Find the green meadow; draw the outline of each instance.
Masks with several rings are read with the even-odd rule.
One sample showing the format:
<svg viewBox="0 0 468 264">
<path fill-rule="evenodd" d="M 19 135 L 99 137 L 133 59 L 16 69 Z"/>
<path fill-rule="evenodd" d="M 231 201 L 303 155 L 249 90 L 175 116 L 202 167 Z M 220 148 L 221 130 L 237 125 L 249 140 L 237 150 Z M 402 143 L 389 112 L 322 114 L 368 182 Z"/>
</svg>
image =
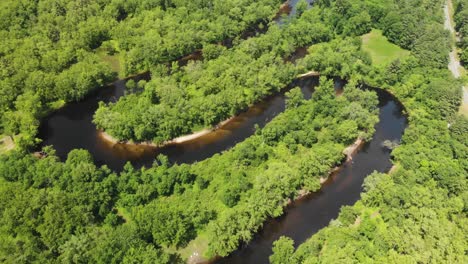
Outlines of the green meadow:
<svg viewBox="0 0 468 264">
<path fill-rule="evenodd" d="M 371 32 L 362 36 L 363 50 L 369 52 L 375 65 L 385 65 L 396 59 L 401 58 L 408 56 L 410 52 L 401 48 L 394 44 L 389 42 L 386 37 L 382 35 L 382 31 L 374 29 Z"/>
</svg>

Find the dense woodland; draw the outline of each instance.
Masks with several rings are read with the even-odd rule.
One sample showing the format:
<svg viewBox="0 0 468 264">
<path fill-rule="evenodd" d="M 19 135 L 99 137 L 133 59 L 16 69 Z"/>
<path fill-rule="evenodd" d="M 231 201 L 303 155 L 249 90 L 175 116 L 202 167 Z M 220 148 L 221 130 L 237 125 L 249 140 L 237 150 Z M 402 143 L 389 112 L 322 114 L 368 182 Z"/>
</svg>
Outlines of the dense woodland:
<svg viewBox="0 0 468 264">
<path fill-rule="evenodd" d="M 312 13 L 306 17 L 300 20 L 295 20 L 289 24 L 281 27 L 272 23 L 266 33 L 258 37 L 251 38 L 228 50 L 222 47 L 212 47 L 203 50 L 205 60 L 190 63 L 185 67 L 173 67 L 169 69 L 163 66 L 152 71 L 153 78 L 145 87 L 143 93 L 130 95 L 123 98 L 116 103 L 108 106 L 101 105 L 95 116 L 95 124 L 119 140 L 152 141 L 159 143 L 202 128 L 214 125 L 238 113 L 262 98 L 283 88 L 292 81 L 296 74 L 293 64 L 284 62 L 284 58 L 291 54 L 297 47 L 301 47 L 309 43 L 321 42 L 330 39 L 332 33 L 329 27 L 320 22 L 320 16 Z"/>
<path fill-rule="evenodd" d="M 343 149 L 358 137 L 369 138 L 377 121 L 376 113 L 377 98 L 374 92 L 360 90 L 352 84 L 347 85 L 344 95 L 336 98 L 333 81 L 324 78 L 309 102 L 302 99 L 299 87 L 288 92 L 288 109 L 254 135 L 227 152 L 193 165 L 169 165 L 165 157 L 160 156 L 153 168 L 136 170 L 129 164 L 118 176 L 105 167 L 97 168 L 93 163 L 92 158 L 85 150 L 76 150 L 70 153 L 65 163 L 58 161 L 51 149 L 45 149 L 49 156 L 39 160 L 32 156 L 16 153 L 3 157 L 0 164 L 2 217 L 0 221 L 2 228 L 2 261 L 13 262 L 19 260 L 45 262 L 49 260 L 88 262 L 123 262 L 137 254 L 148 261 L 156 258 L 162 262 L 171 258 L 159 248 L 184 247 L 201 232 L 205 232 L 209 242 L 209 255 L 225 255 L 236 249 L 240 241 L 248 241 L 267 218 L 281 215 L 286 199 L 295 197 L 298 189 L 314 191 L 320 187 L 319 178 L 325 175 L 344 158 Z"/>
<path fill-rule="evenodd" d="M 358 36 L 370 30 L 372 18 L 369 14 L 359 14 L 361 5 L 370 5 L 382 12 L 385 6 L 374 6 L 371 2 L 355 5 L 354 10 L 345 8 L 349 14 L 351 23 L 340 22 L 339 17 L 345 19 L 338 7 L 328 8 L 315 8 L 303 14 L 301 10 L 297 14 L 302 14 L 301 18 L 292 20 L 287 25 L 279 26 L 271 23 L 267 32 L 259 37 L 251 38 L 228 50 L 221 47 L 204 49 L 205 60 L 191 63 L 187 67 L 167 69 L 163 67 L 152 71 L 153 78 L 142 93 L 125 97 L 115 104 L 107 106 L 102 105 L 96 113 L 95 124 L 119 140 L 150 141 L 158 143 L 216 124 L 238 113 L 267 95 L 280 90 L 294 79 L 298 71 L 287 59 L 297 48 L 330 40 L 337 35 Z M 334 69 L 339 76 L 346 77 L 347 73 Z M 366 55 L 359 55 L 365 63 Z M 363 24 L 362 19 L 367 20 Z"/>
<path fill-rule="evenodd" d="M 153 70 L 153 78 L 143 93 L 125 97 L 115 104 L 107 106 L 102 105 L 96 113 L 95 124 L 119 140 L 148 141 L 159 143 L 218 123 L 238 113 L 270 93 L 278 91 L 292 81 L 301 69 L 295 68 L 285 59 L 294 52 L 297 48 L 328 41 L 339 35 L 348 36 L 358 36 L 370 31 L 372 24 L 382 29 L 387 37 L 393 42 L 412 51 L 415 57 L 426 65 L 439 68 L 445 67 L 447 59 L 446 51 L 448 34 L 436 24 L 442 22 L 425 16 L 425 7 L 409 8 L 404 5 L 393 6 L 389 3 L 380 4 L 376 1 L 359 2 L 338 1 L 329 8 L 330 2 L 325 1 L 316 3 L 315 8 L 283 27 L 271 25 L 266 33 L 258 37 L 248 39 L 232 49 L 226 50 L 222 48 L 208 49 L 205 61 L 192 63 L 186 67 Z M 338 67 L 330 67 L 330 69 L 319 69 L 325 74 L 332 74 L 348 78 L 351 70 Z M 364 55 L 353 54 L 361 57 L 361 67 L 366 68 L 369 64 Z M 336 55 L 331 54 L 328 58 L 332 63 Z M 437 45 L 427 46 L 432 41 Z M 340 57 L 335 63 L 342 63 Z M 432 9 L 440 9 L 436 4 Z"/>
<path fill-rule="evenodd" d="M 462 63 L 466 66 L 468 63 L 468 1 L 464 0 L 455 0 L 454 3 L 454 11 L 455 29 L 458 34 L 460 41 L 457 43 L 460 49 L 459 55 Z"/>
<path fill-rule="evenodd" d="M 40 117 L 63 103 L 81 99 L 92 90 L 112 81 L 115 77 L 109 65 L 102 60 L 100 51 L 121 58 L 121 68 L 124 75 L 146 70 L 177 58 L 206 46 L 211 46 L 229 38 L 233 39 L 251 29 L 267 23 L 277 12 L 281 2 L 277 0 L 248 1 L 244 0 L 232 1 L 181 1 L 177 0 L 149 1 L 101 0 L 97 1 L 47 0 L 8 0 L 0 2 L 0 35 L 3 40 L 0 44 L 0 113 L 2 117 L 0 131 L 12 136 L 20 147 L 27 147 L 34 144 Z"/>
<path fill-rule="evenodd" d="M 0 110 L 4 132 L 13 135 L 20 148 L 0 157 L 0 261 L 7 263 L 142 263 L 178 263 L 188 257 L 183 249 L 195 241 L 206 246 L 205 256 L 225 256 L 252 238 L 267 218 L 281 215 L 286 201 L 297 196 L 299 190 L 314 191 L 320 188 L 319 180 L 344 159 L 343 149 L 358 138 L 371 139 L 377 120 L 377 95 L 360 87 L 365 84 L 388 90 L 401 100 L 408 112 L 410 122 L 400 146 L 393 151 L 395 168 L 391 175 L 374 173 L 365 180 L 363 197 L 356 205 L 343 208 L 339 217 L 295 251 L 292 240 L 283 238 L 275 242 L 271 263 L 347 263 L 372 261 L 393 263 L 466 262 L 468 195 L 466 176 L 468 169 L 468 120 L 456 114 L 460 101 L 460 83 L 452 78 L 448 70 L 449 34 L 443 31 L 442 0 L 379 1 L 375 0 L 316 0 L 313 7 L 300 9 L 297 15 L 280 26 L 269 22 L 265 33 L 244 40 L 238 37 L 230 48 L 215 44 L 229 38 L 234 38 L 249 28 L 271 21 L 280 3 L 276 1 L 228 1 L 107 1 L 2 1 L 0 32 L 6 41 L 1 44 Z M 298 74 L 313 70 L 328 76 L 339 76 L 349 80 L 342 96 L 335 96 L 333 82 L 323 76 L 310 101 L 304 100 L 298 87 L 287 92 L 287 109 L 248 139 L 229 150 L 198 163 L 173 165 L 163 156 L 158 156 L 152 168 L 135 169 L 128 163 L 120 174 L 96 165 L 86 150 L 73 150 L 62 163 L 50 147 L 45 148 L 46 157 L 39 159 L 31 155 L 25 146 L 33 144 L 39 118 L 53 106 L 52 102 L 77 100 L 114 76 L 108 65 L 97 55 L 96 48 L 118 53 L 126 74 L 150 70 L 153 78 L 137 93 L 128 95 L 111 105 L 101 105 L 95 116 L 95 123 L 118 139 L 163 141 L 222 121 L 264 97 L 287 86 Z M 360 35 L 379 28 L 390 41 L 412 52 L 407 58 L 379 67 L 373 66 L 371 57 L 362 50 Z M 204 59 L 181 67 L 164 63 L 199 48 L 203 49 Z M 299 47 L 308 47 L 308 55 L 294 63 L 287 59 Z"/>
<path fill-rule="evenodd" d="M 410 122 L 400 146 L 393 151 L 395 168 L 391 174 L 374 173 L 366 178 L 360 201 L 353 206 L 343 207 L 338 219 L 332 221 L 329 227 L 323 229 L 295 251 L 293 241 L 285 237 L 275 242 L 274 253 L 270 258 L 271 263 L 363 263 L 367 262 L 390 263 L 464 263 L 468 261 L 466 254 L 468 226 L 467 218 L 468 190 L 467 182 L 468 160 L 468 119 L 456 114 L 460 100 L 460 84 L 453 80 L 444 63 L 435 68 L 435 60 L 431 63 L 424 60 L 418 60 L 413 51 L 412 56 L 402 61 L 396 61 L 386 67 L 374 70 L 362 78 L 367 82 L 388 89 L 402 101 L 408 111 Z M 426 2 L 427 6 L 420 5 L 422 1 L 408 1 L 410 10 L 419 12 L 428 18 L 425 25 L 435 23 L 437 29 L 442 29 L 442 1 Z M 427 37 L 425 46 L 446 48 L 438 43 L 439 39 Z M 405 20 L 404 13 L 410 12 L 402 8 L 399 19 Z M 393 40 L 397 43 L 404 43 L 403 40 Z M 442 54 L 448 54 L 448 47 Z"/>
</svg>

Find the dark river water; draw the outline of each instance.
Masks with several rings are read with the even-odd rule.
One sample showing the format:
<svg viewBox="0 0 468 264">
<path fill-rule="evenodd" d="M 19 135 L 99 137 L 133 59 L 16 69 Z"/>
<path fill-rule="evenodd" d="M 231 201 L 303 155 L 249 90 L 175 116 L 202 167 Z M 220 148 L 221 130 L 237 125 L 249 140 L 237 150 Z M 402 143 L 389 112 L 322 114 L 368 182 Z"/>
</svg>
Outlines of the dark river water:
<svg viewBox="0 0 468 264">
<path fill-rule="evenodd" d="M 336 218 L 342 206 L 354 204 L 360 197 L 363 182 L 365 177 L 374 171 L 387 172 L 392 167 L 390 151 L 382 146 L 384 140 L 400 140 L 407 124 L 407 118 L 402 114 L 403 109 L 400 103 L 396 100 L 386 91 L 375 89 L 379 97 L 380 121 L 375 127 L 376 131 L 371 141 L 366 143 L 354 156 L 352 160 L 343 164 L 338 171 L 334 173 L 319 191 L 292 203 L 286 210 L 285 214 L 281 217 L 269 220 L 251 242 L 243 246 L 228 257 L 215 261 L 215 263 L 248 264 L 255 264 L 268 263 L 268 258 L 272 253 L 272 243 L 282 236 L 288 236 L 294 240 L 296 246 L 302 243 L 322 228 L 328 225 L 331 220 Z"/>
<path fill-rule="evenodd" d="M 285 102 L 283 92 L 266 98 L 215 131 L 198 139 L 180 144 L 174 144 L 158 148 L 142 145 L 114 144 L 103 139 L 101 134 L 92 122 L 93 116 L 98 106 L 99 100 L 107 103 L 116 101 L 125 94 L 125 84 L 128 79 L 115 81 L 112 85 L 98 89 L 95 93 L 90 95 L 82 101 L 69 104 L 50 115 L 43 120 L 39 129 L 39 138 L 42 139 L 41 147 L 50 145 L 54 147 L 58 156 L 64 160 L 72 149 L 87 149 L 92 155 L 97 165 L 105 165 L 116 171 L 121 171 L 126 162 L 130 162 L 136 167 L 151 166 L 158 154 L 167 155 L 171 163 L 191 163 L 205 159 L 230 148 L 253 134 L 255 125 L 262 127 L 278 114 L 285 110 Z M 306 98 L 310 98 L 313 87 L 318 81 L 314 78 L 298 80 L 288 87 L 300 86 Z M 289 8 L 281 9 L 279 13 L 285 14 L 274 19 L 277 23 L 281 23 L 290 16 L 294 16 L 296 10 L 295 6 L 300 0 L 289 0 Z M 199 50 L 178 60 L 179 66 L 185 66 L 189 60 L 202 60 L 202 54 Z M 306 54 L 306 48 L 299 48 L 288 60 L 292 62 Z M 150 79 L 149 74 L 142 74 L 132 79 L 137 81 L 143 79 Z M 245 39 L 259 32 L 255 31 L 251 34 L 247 33 Z"/>
<path fill-rule="evenodd" d="M 39 136 L 43 140 L 42 145 L 52 145 L 61 159 L 66 159 L 67 154 L 74 149 L 87 149 L 92 155 L 98 165 L 105 165 L 116 171 L 120 171 L 128 160 L 136 167 L 151 166 L 156 156 L 160 154 L 166 155 L 172 163 L 191 163 L 205 159 L 230 148 L 253 134 L 256 124 L 262 127 L 278 114 L 284 111 L 285 107 L 284 93 L 278 93 L 265 99 L 251 107 L 245 112 L 238 115 L 229 122 L 213 132 L 194 140 L 179 144 L 173 144 L 159 148 L 141 145 L 115 144 L 104 140 L 92 121 L 93 116 L 99 101 L 113 102 L 123 95 L 125 90 L 125 81 L 116 81 L 113 85 L 101 89 L 95 94 L 82 101 L 69 104 L 46 118 L 42 123 Z M 310 97 L 314 87 L 319 80 L 315 77 L 295 81 L 289 87 L 300 86 L 306 99 Z M 135 79 L 147 79 L 148 76 L 143 75 Z M 337 85 L 341 84 L 337 81 Z"/>
<path fill-rule="evenodd" d="M 98 165 L 105 165 L 116 171 L 120 171 L 126 162 L 130 162 L 136 167 L 151 166 L 157 154 L 165 154 L 172 163 L 191 163 L 205 159 L 232 147 L 254 133 L 255 123 L 262 127 L 278 114 L 285 110 L 284 92 L 273 95 L 258 103 L 236 117 L 230 122 L 211 133 L 198 139 L 181 144 L 176 144 L 159 148 L 110 143 L 103 139 L 92 122 L 93 115 L 98 106 L 98 101 L 114 102 L 125 93 L 125 80 L 120 80 L 107 87 L 101 88 L 80 102 L 71 103 L 50 115 L 42 121 L 38 135 L 43 141 L 41 146 L 52 145 L 61 159 L 66 159 L 67 154 L 74 149 L 87 149 L 92 155 Z M 341 206 L 353 204 L 359 199 L 364 178 L 374 171 L 386 172 L 392 167 L 390 151 L 381 146 L 384 140 L 400 140 L 407 124 L 401 104 L 388 93 L 382 90 L 375 89 L 379 97 L 380 120 L 376 127 L 376 132 L 371 141 L 365 144 L 352 160 L 342 165 L 340 169 L 332 175 L 319 191 L 293 203 L 286 209 L 286 213 L 281 217 L 269 220 L 251 242 L 244 245 L 228 257 L 215 261 L 217 263 L 250 263 L 254 264 L 267 263 L 272 251 L 272 243 L 281 236 L 291 237 L 297 246 L 322 228 L 328 225 L 331 220 L 337 217 Z M 318 78 L 312 77 L 294 81 L 289 87 L 300 86 L 306 98 L 310 98 L 314 88 L 318 83 Z M 133 79 L 149 79 L 149 74 L 143 74 Z M 338 91 L 344 83 L 337 79 L 335 85 Z M 196 59 L 200 57 L 200 52 L 194 54 L 186 59 Z M 289 2 L 294 6 L 299 1 L 293 0 Z M 299 54 L 304 54 L 306 50 L 299 50 Z M 296 12 L 294 7 L 289 11 Z"/>
<path fill-rule="evenodd" d="M 158 154 L 167 155 L 170 161 L 176 163 L 191 163 L 205 159 L 230 148 L 252 135 L 256 124 L 262 127 L 286 108 L 284 94 L 280 93 L 269 97 L 237 116 L 232 121 L 211 133 L 198 139 L 181 144 L 172 145 L 161 148 L 120 144 L 111 144 L 102 139 L 91 121 L 99 101 L 111 102 L 123 95 L 125 88 L 124 81 L 117 81 L 114 85 L 102 89 L 96 94 L 81 102 L 70 104 L 56 112 L 43 121 L 40 131 L 43 145 L 53 145 L 59 157 L 64 159 L 69 151 L 76 148 L 88 149 L 98 165 L 105 164 L 118 172 L 128 160 L 138 167 L 151 165 Z M 374 171 L 386 172 L 392 167 L 390 151 L 381 145 L 386 140 L 400 140 L 407 124 L 401 104 L 387 92 L 379 89 L 375 89 L 379 98 L 379 121 L 376 125 L 376 131 L 371 141 L 366 143 L 351 161 L 344 163 L 338 171 L 332 175 L 319 191 L 293 203 L 286 209 L 286 213 L 281 217 L 269 220 L 251 242 L 243 246 L 229 257 L 216 261 L 216 263 L 268 263 L 268 258 L 272 251 L 272 243 L 281 236 L 290 236 L 297 246 L 326 225 L 338 215 L 341 206 L 353 204 L 359 199 L 364 178 Z M 294 81 L 289 87 L 300 86 L 306 99 L 310 98 L 314 88 L 319 83 L 316 76 Z M 337 79 L 334 84 L 338 92 L 343 85 L 343 82 Z"/>
</svg>

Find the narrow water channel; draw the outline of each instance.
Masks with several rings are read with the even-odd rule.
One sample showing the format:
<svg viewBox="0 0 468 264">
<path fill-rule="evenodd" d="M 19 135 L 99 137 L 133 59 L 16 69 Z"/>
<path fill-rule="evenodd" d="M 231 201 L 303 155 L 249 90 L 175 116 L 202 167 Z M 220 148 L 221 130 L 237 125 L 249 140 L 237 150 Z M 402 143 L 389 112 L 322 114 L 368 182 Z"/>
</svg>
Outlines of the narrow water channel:
<svg viewBox="0 0 468 264">
<path fill-rule="evenodd" d="M 162 148 L 140 145 L 114 144 L 103 139 L 101 134 L 92 122 L 94 114 L 100 101 L 107 103 L 116 101 L 125 94 L 125 84 L 128 79 L 115 81 L 112 85 L 98 89 L 95 93 L 88 96 L 82 101 L 69 104 L 48 116 L 41 123 L 38 136 L 42 141 L 39 147 L 48 146 L 53 146 L 58 157 L 65 160 L 69 152 L 75 149 L 86 149 L 91 153 L 97 165 L 106 165 L 114 171 L 121 171 L 126 162 L 130 162 L 137 168 L 144 166 L 148 167 L 152 165 L 157 155 L 162 154 L 167 156 L 172 163 L 191 163 L 205 159 L 230 148 L 253 134 L 255 125 L 262 127 L 278 114 L 285 110 L 284 94 L 280 93 L 268 97 L 234 118 L 234 119 L 214 132 L 200 138 L 181 144 L 168 145 Z M 313 88 L 318 83 L 317 79 L 303 79 L 294 81 L 293 86 L 300 86 L 306 98 L 310 98 Z M 286 14 L 275 19 L 276 22 L 281 24 L 287 17 L 294 16 L 296 11 L 296 6 L 299 0 L 288 0 L 289 8 L 280 12 Z M 180 66 L 186 65 L 189 60 L 198 60 L 203 58 L 200 50 L 178 60 Z M 132 78 L 136 81 L 143 79 L 147 80 L 151 77 L 146 73 Z M 299 49 L 298 57 L 305 55 L 306 49 Z M 314 1 L 308 0 L 309 4 Z M 246 38 L 250 37 L 247 33 Z"/>
<path fill-rule="evenodd" d="M 109 87 L 100 90 L 94 95 L 82 101 L 69 104 L 43 120 L 39 135 L 43 141 L 42 146 L 52 145 L 60 158 L 64 160 L 70 151 L 74 149 L 87 149 L 92 155 L 98 165 L 105 165 L 116 171 L 120 171 L 128 160 L 136 167 L 151 166 L 157 155 L 162 154 L 167 156 L 172 163 L 191 163 L 205 159 L 230 148 L 253 134 L 256 125 L 262 127 L 285 109 L 285 102 L 284 93 L 278 93 L 268 97 L 237 116 L 220 128 L 200 138 L 180 144 L 174 144 L 159 148 L 141 145 L 114 144 L 103 139 L 101 135 L 92 122 L 93 115 L 98 106 L 98 101 L 113 102 L 125 93 L 125 81 L 118 81 Z M 310 98 L 314 88 L 318 81 L 317 77 L 296 80 L 289 87 L 300 86 L 306 99 Z M 136 79 L 148 78 L 144 75 Z M 341 83 L 337 80 L 337 86 Z"/>
<path fill-rule="evenodd" d="M 319 191 L 292 203 L 281 217 L 269 220 L 251 242 L 243 246 L 228 257 L 215 261 L 215 263 L 244 264 L 258 264 L 269 263 L 268 258 L 272 253 L 272 243 L 281 236 L 287 236 L 293 239 L 296 247 L 324 227 L 328 225 L 331 220 L 337 218 L 340 208 L 345 205 L 353 205 L 359 198 L 362 191 L 362 184 L 365 177 L 374 171 L 387 172 L 392 167 L 390 151 L 381 145 L 386 140 L 400 140 L 407 125 L 407 119 L 403 114 L 403 109 L 400 103 L 387 92 L 379 89 L 374 89 L 379 97 L 379 122 L 376 126 L 376 131 L 371 141 L 366 143 L 354 156 L 352 160 L 342 165 L 340 169 L 332 175 Z"/>
</svg>

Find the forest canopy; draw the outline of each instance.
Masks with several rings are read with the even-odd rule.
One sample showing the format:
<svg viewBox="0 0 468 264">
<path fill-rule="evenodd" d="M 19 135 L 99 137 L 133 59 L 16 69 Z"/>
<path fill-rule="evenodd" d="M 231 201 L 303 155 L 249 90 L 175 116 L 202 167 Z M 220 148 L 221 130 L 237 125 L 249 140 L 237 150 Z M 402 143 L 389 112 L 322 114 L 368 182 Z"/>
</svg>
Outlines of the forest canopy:
<svg viewBox="0 0 468 264">
<path fill-rule="evenodd" d="M 344 149 L 358 139 L 371 140 L 378 120 L 378 99 L 376 93 L 362 88 L 368 86 L 386 90 L 400 100 L 408 116 L 409 124 L 402 139 L 392 152 L 392 173 L 373 173 L 365 179 L 361 200 L 354 205 L 342 207 L 339 217 L 300 246 L 285 236 L 274 243 L 271 263 L 362 262 L 380 262 L 387 263 L 466 262 L 468 195 L 468 120 L 456 113 L 461 101 L 460 81 L 453 78 L 447 68 L 450 39 L 443 27 L 442 0 L 379 1 L 375 0 L 318 0 L 310 7 L 302 0 L 296 14 L 277 24 L 273 22 L 281 2 L 276 0 L 246 1 L 199 0 L 129 1 L 6 0 L 0 3 L 0 96 L 1 133 L 13 136 L 18 148 L 0 157 L 0 263 L 45 263 L 68 262 L 93 263 L 183 263 L 191 254 L 195 244 L 203 257 L 225 256 L 252 240 L 267 219 L 282 216 L 285 205 L 302 193 L 320 190 L 320 180 L 345 159 Z M 63 162 L 56 155 L 53 147 L 43 147 L 40 159 L 32 154 L 40 118 L 64 103 L 79 100 L 117 77 L 102 52 L 120 62 L 123 76 L 150 71 L 151 79 L 144 85 L 131 81 L 127 82 L 128 93 L 115 103 L 101 104 L 94 117 L 95 125 L 120 140 L 162 142 L 200 129 L 213 126 L 268 96 L 283 91 L 300 74 L 314 72 L 322 75 L 310 100 L 305 100 L 298 87 L 285 91 L 286 109 L 253 135 L 228 150 L 194 164 L 171 164 L 166 156 L 158 156 L 151 167 L 135 168 L 129 162 L 120 173 L 112 171 L 105 165 L 97 166 L 88 150 L 74 149 Z M 406 52 L 404 56 L 379 65 L 362 46 L 362 35 L 378 29 L 385 38 Z M 202 59 L 179 66 L 174 60 L 198 50 L 203 54 Z M 455 19 L 459 30 L 463 33 L 464 5 L 461 0 L 456 3 Z M 348 80 L 342 95 L 336 96 L 333 76 Z M 307 54 L 301 59 L 295 58 L 297 48 L 307 48 Z"/>
<path fill-rule="evenodd" d="M 454 79 L 446 67 L 449 43 L 443 31 L 442 1 L 406 1 L 399 7 L 401 15 L 394 15 L 390 12 L 382 21 L 383 31 L 388 38 L 400 46 L 411 49 L 411 56 L 402 60 L 397 60 L 384 67 L 378 67 L 362 78 L 366 83 L 389 90 L 402 102 L 408 112 L 410 122 L 400 145 L 392 152 L 394 166 L 390 174 L 374 173 L 365 178 L 361 200 L 354 205 L 342 207 L 339 217 L 331 221 L 328 227 L 321 230 L 295 250 L 291 239 L 283 237 L 274 243 L 273 254 L 270 258 L 271 263 L 360 263 L 367 262 L 392 263 L 463 263 L 468 261 L 465 252 L 467 245 L 465 237 L 468 231 L 467 215 L 468 135 L 468 120 L 463 116 L 456 114 L 461 100 L 461 82 Z M 420 28 L 431 27 L 434 32 L 413 31 L 417 24 Z M 439 53 L 435 57 L 428 47 L 432 47 Z M 386 26 L 389 19 L 393 19 L 391 28 Z M 421 41 L 414 41 L 415 37 L 414 33 Z M 441 32 L 438 37 L 433 36 L 437 32 Z M 391 31 L 399 29 L 396 35 Z"/>
<path fill-rule="evenodd" d="M 455 0 L 454 3 L 454 11 L 455 29 L 458 34 L 459 39 L 458 43 L 457 43 L 460 49 L 459 54 L 461 62 L 466 66 L 468 63 L 468 1 L 464 0 Z"/>
<path fill-rule="evenodd" d="M 0 134 L 5 133 L 13 137 L 19 147 L 29 147 L 36 143 L 38 120 L 50 111 L 66 102 L 80 100 L 91 91 L 110 83 L 116 76 L 108 62 L 101 55 L 103 51 L 120 61 L 123 76 L 144 71 L 163 63 L 168 62 L 208 45 L 239 37 L 242 33 L 268 23 L 276 13 L 281 2 L 277 0 L 248 1 L 244 0 L 230 1 L 217 0 L 213 1 L 134 1 L 112 0 L 89 1 L 55 0 L 5 0 L 0 3 L 0 35 L 2 39 L 0 47 Z"/>
</svg>

